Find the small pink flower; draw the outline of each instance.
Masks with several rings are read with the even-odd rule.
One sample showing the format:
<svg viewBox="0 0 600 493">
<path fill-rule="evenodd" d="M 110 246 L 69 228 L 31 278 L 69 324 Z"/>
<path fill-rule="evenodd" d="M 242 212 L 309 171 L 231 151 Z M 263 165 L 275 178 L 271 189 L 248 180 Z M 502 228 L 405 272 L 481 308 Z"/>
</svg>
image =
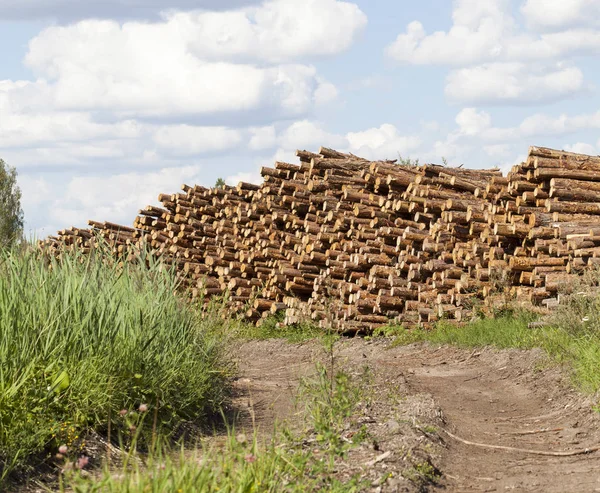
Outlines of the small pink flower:
<svg viewBox="0 0 600 493">
<path fill-rule="evenodd" d="M 68 447 L 64 444 L 59 447 L 58 452 L 63 455 L 67 454 L 68 450 Z"/>
<path fill-rule="evenodd" d="M 252 463 L 256 461 L 258 459 L 252 454 L 247 454 L 245 457 L 245 461 L 249 463 Z"/>
<path fill-rule="evenodd" d="M 139 412 L 143 413 L 147 411 L 148 409 L 148 408 L 147 404 L 140 404 L 139 409 L 138 407 Z"/>
<path fill-rule="evenodd" d="M 82 469 L 87 466 L 89 462 L 89 458 L 85 456 L 81 456 L 78 460 L 76 466 L 77 469 Z"/>
<path fill-rule="evenodd" d="M 123 417 L 127 415 L 128 411 L 126 409 L 122 409 L 119 413 L 120 416 Z"/>
</svg>

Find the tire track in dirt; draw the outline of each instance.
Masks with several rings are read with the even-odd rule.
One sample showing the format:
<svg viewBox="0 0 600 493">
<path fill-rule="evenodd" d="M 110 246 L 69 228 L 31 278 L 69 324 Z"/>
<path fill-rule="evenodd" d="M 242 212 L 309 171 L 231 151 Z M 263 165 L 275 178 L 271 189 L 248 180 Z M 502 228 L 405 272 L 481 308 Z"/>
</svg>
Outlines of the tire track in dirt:
<svg viewBox="0 0 600 493">
<path fill-rule="evenodd" d="M 405 394 L 406 403 L 413 398 L 431 398 L 443 417 L 436 424 L 438 437 L 443 445 L 440 460 L 436 464 L 444 473 L 440 485 L 428 488 L 454 492 L 478 492 L 523 491 L 567 493 L 600 491 L 600 452 L 569 457 L 554 457 L 468 445 L 450 437 L 444 429 L 465 440 L 486 444 L 543 451 L 570 452 L 600 445 L 600 420 L 592 408 L 593 401 L 573 390 L 563 372 L 547 365 L 541 351 L 529 351 L 484 349 L 473 351 L 443 346 L 414 345 L 394 348 L 384 340 L 341 340 L 336 346 L 334 355 L 337 366 L 352 368 L 367 364 L 373 369 L 378 384 Z M 247 408 L 241 422 L 252 422 L 266 431 L 276 419 L 293 417 L 295 397 L 300 378 L 313 373 L 315 361 L 327 359 L 319 343 L 293 344 L 274 340 L 248 342 L 239 347 L 240 377 L 236 383 L 239 393 L 236 403 L 239 409 Z M 375 488 L 371 491 L 415 491 L 401 481 Z M 389 402 L 389 416 L 398 414 L 397 403 Z M 395 442 L 389 441 L 393 457 L 401 453 L 393 450 Z"/>
<path fill-rule="evenodd" d="M 591 410 L 591 402 L 572 390 L 561 373 L 555 369 L 535 371 L 542 355 L 523 351 L 497 351 L 487 350 L 471 354 L 461 361 L 462 352 L 447 348 L 427 362 L 416 360 L 409 370 L 408 384 L 414 391 L 430 393 L 444 412 L 448 429 L 455 435 L 472 442 L 549 452 L 572 452 L 600 445 L 597 414 Z M 466 445 L 448 436 L 448 451 L 442 464 L 449 491 L 504 491 L 583 492 L 600 491 L 600 453 L 567 457 L 552 457 Z"/>
</svg>

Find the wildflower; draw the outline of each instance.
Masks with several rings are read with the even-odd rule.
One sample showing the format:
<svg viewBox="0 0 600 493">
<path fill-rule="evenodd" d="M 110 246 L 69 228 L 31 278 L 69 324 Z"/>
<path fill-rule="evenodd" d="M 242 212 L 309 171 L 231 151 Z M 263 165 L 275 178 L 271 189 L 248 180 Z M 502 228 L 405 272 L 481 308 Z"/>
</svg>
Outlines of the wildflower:
<svg viewBox="0 0 600 493">
<path fill-rule="evenodd" d="M 58 450 L 60 454 L 64 454 L 63 455 L 67 454 L 68 450 L 68 449 L 67 445 L 64 445 L 64 444 L 60 446 Z"/>
<path fill-rule="evenodd" d="M 147 404 L 140 404 L 139 409 L 138 407 L 139 412 L 143 413 L 147 411 L 148 409 L 148 408 Z"/>
<path fill-rule="evenodd" d="M 243 444 L 247 442 L 247 439 L 245 434 L 241 433 L 237 435 L 236 439 L 239 443 Z"/>
<path fill-rule="evenodd" d="M 123 417 L 126 415 L 127 415 L 128 411 L 126 409 L 122 409 L 119 413 L 120 416 Z"/>
<path fill-rule="evenodd" d="M 258 459 L 252 454 L 247 454 L 244 459 L 245 459 L 246 462 L 251 463 L 255 462 Z"/>
<path fill-rule="evenodd" d="M 76 466 L 77 469 L 82 469 L 86 466 L 87 466 L 89 462 L 89 458 L 86 456 L 81 456 L 78 460 Z"/>
</svg>

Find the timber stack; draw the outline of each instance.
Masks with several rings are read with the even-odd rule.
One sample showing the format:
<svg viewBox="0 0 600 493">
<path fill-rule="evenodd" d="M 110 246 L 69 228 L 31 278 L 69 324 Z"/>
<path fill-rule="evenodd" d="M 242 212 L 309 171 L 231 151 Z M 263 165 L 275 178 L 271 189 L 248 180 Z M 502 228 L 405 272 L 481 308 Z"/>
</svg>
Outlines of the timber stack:
<svg viewBox="0 0 600 493">
<path fill-rule="evenodd" d="M 149 206 L 139 211 L 132 227 L 90 221 L 90 229 L 69 228 L 39 243 L 58 256 L 65 247 L 88 252 L 97 247 L 100 238 L 111 254 L 126 259 L 143 246 L 175 266 L 190 297 L 207 301 L 214 296 L 224 296 L 231 309 L 257 324 L 270 315 L 285 311 L 285 324 L 294 324 L 308 318 L 345 333 L 367 332 L 389 323 L 426 327 L 443 318 L 463 322 L 471 318 L 475 309 L 492 312 L 511 298 L 551 306 L 557 303 L 559 288 L 587 268 L 600 264 L 600 158 L 531 146 L 527 159 L 505 176 L 498 170 L 475 170 L 435 165 L 409 166 L 390 161 L 371 161 L 323 147 L 318 154 L 297 150 L 299 164 L 276 162 L 274 168 L 262 168 L 263 184 L 242 183 L 217 189 L 183 185 L 180 193 L 158 195 L 161 207 Z"/>
</svg>

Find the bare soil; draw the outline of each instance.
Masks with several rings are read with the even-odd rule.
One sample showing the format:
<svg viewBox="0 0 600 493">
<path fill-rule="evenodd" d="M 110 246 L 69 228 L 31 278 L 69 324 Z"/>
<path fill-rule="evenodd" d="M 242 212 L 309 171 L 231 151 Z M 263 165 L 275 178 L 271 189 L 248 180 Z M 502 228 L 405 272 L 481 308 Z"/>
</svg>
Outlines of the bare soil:
<svg viewBox="0 0 600 493">
<path fill-rule="evenodd" d="M 368 396 L 359 406 L 345 433 L 350 437 L 361 427 L 366 427 L 369 437 L 336 466 L 340 480 L 358 474 L 372 483 L 368 491 L 399 492 L 423 491 L 474 492 L 524 491 L 547 492 L 600 492 L 600 452 L 579 453 L 600 445 L 600 420 L 592 399 L 574 391 L 565 372 L 548 364 L 541 351 L 498 350 L 486 349 L 471 351 L 446 346 L 416 345 L 396 347 L 383 340 L 346 339 L 336 343 L 332 359 L 319 342 L 292 344 L 280 340 L 254 341 L 241 344 L 236 351 L 240 374 L 234 385 L 237 390 L 233 405 L 239 410 L 239 426 L 269 432 L 277 420 L 298 425 L 297 389 L 302 378 L 313 374 L 317 360 L 347 371 L 358 379 L 367 372 L 371 377 L 364 394 Z M 543 454 L 578 454 L 570 456 L 538 455 Z"/>
</svg>

